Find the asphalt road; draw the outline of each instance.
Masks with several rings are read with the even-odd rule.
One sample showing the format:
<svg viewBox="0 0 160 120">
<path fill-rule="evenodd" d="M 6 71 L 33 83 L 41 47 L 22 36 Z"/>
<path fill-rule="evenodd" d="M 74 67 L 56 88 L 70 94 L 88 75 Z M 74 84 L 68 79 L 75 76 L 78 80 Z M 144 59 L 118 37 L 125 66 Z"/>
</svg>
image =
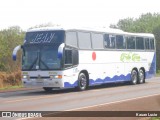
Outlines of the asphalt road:
<svg viewBox="0 0 160 120">
<path fill-rule="evenodd" d="M 42 89 L 36 88 L 38 89 L 31 90 L 7 92 L 0 92 L 0 111 L 150 111 L 148 110 L 156 111 L 160 111 L 160 77 L 155 77 L 155 78 L 147 80 L 145 84 L 132 85 L 124 84 L 115 84 L 103 85 L 94 87 L 90 87 L 89 90 L 79 92 L 74 89 L 60 90 L 54 90 L 53 92 L 47 93 Z"/>
</svg>

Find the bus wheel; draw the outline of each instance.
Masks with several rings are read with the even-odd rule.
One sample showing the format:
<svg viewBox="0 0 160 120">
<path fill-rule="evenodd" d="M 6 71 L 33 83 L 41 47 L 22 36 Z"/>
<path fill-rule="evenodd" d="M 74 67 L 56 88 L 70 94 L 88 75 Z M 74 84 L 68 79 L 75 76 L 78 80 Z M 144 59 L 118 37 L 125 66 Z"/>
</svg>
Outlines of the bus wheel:
<svg viewBox="0 0 160 120">
<path fill-rule="evenodd" d="M 78 79 L 78 88 L 77 86 L 78 90 L 82 91 L 86 89 L 87 87 L 87 78 L 85 74 L 84 73 L 80 73 Z"/>
<path fill-rule="evenodd" d="M 138 74 L 136 70 L 132 70 L 131 75 L 131 84 L 133 85 L 137 84 L 138 80 Z"/>
<path fill-rule="evenodd" d="M 51 87 L 43 87 L 44 90 L 48 92 L 51 92 L 53 88 Z"/>
<path fill-rule="evenodd" d="M 145 75 L 143 70 L 141 68 L 139 71 L 139 76 L 138 83 L 141 84 L 145 82 Z"/>
</svg>

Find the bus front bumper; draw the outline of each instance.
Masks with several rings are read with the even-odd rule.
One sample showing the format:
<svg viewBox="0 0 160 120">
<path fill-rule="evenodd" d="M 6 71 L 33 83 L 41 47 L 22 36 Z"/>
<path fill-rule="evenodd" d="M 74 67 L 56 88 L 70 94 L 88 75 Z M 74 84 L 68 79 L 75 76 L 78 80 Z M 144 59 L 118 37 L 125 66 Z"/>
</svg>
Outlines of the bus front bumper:
<svg viewBox="0 0 160 120">
<path fill-rule="evenodd" d="M 64 87 L 63 80 L 61 79 L 52 79 L 52 80 L 48 78 L 46 79 L 28 79 L 30 80 L 26 79 L 22 79 L 24 87 L 48 87 L 59 88 L 63 88 Z"/>
</svg>

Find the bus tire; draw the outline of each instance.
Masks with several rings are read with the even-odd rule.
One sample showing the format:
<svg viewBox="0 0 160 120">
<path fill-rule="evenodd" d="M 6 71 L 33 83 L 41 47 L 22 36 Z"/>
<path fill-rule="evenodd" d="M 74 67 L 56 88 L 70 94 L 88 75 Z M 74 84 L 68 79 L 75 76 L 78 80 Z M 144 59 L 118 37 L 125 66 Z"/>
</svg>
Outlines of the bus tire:
<svg viewBox="0 0 160 120">
<path fill-rule="evenodd" d="M 47 92 L 51 92 L 53 88 L 51 87 L 43 87 L 43 89 Z"/>
<path fill-rule="evenodd" d="M 138 73 L 134 68 L 131 73 L 131 84 L 133 85 L 137 84 L 138 80 Z"/>
<path fill-rule="evenodd" d="M 79 91 L 82 91 L 86 89 L 88 85 L 88 81 L 86 76 L 85 73 L 83 73 L 83 72 L 79 74 L 78 79 L 78 86 L 77 87 Z"/>
<path fill-rule="evenodd" d="M 138 76 L 139 75 L 138 83 L 140 84 L 145 83 L 145 74 L 143 70 L 141 69 L 140 68 L 139 72 Z"/>
</svg>

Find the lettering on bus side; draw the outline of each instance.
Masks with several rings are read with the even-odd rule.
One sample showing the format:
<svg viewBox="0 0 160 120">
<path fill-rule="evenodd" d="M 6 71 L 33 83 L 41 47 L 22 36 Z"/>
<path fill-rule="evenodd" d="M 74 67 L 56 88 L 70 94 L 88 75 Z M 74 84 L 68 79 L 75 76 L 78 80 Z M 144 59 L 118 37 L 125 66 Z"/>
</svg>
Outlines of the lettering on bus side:
<svg viewBox="0 0 160 120">
<path fill-rule="evenodd" d="M 128 53 L 122 53 L 120 57 L 120 61 L 124 62 L 125 61 L 130 61 L 139 62 L 141 59 L 140 55 L 135 53 L 130 53 L 132 52 Z"/>
</svg>

